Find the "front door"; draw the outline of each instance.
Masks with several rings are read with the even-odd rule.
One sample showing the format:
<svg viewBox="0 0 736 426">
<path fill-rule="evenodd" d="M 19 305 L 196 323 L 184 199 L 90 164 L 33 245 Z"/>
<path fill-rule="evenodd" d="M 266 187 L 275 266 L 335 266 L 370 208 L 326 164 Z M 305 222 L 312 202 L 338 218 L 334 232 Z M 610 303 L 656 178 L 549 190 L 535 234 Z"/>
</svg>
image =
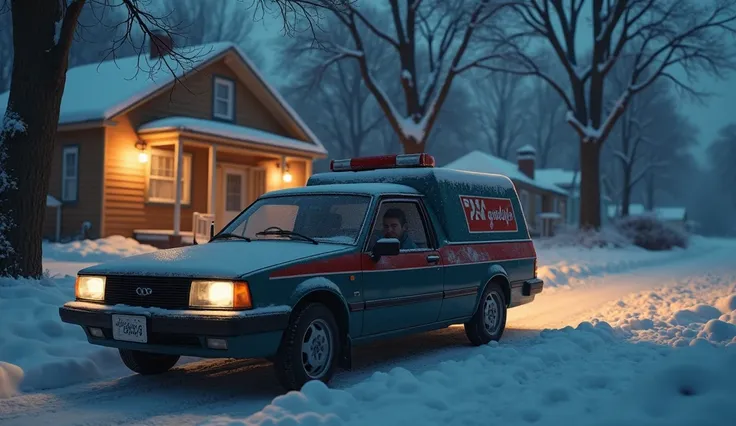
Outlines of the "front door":
<svg viewBox="0 0 736 426">
<path fill-rule="evenodd" d="M 443 279 L 442 264 L 433 234 L 429 230 L 427 218 L 420 200 L 406 199 L 386 199 L 380 205 L 372 227 L 373 233 L 362 257 L 363 287 L 365 306 L 362 336 L 367 336 L 425 325 L 437 321 L 443 299 Z M 403 243 L 401 253 L 396 256 L 386 256 L 376 261 L 372 259 L 369 253 L 374 242 L 380 237 L 390 237 L 399 238 Z"/>
<path fill-rule="evenodd" d="M 238 215 L 246 206 L 246 179 L 247 173 L 245 169 L 225 167 L 223 168 L 221 190 L 222 197 L 219 197 L 222 203 L 220 208 L 221 216 L 218 221 L 220 228 L 223 227 Z"/>
</svg>

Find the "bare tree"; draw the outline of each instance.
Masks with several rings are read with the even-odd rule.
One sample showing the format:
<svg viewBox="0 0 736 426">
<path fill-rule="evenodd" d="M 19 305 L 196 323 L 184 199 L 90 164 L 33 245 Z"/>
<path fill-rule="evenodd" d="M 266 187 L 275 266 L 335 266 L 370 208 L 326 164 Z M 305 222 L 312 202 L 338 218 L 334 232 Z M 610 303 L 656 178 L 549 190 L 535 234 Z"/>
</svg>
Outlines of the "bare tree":
<svg viewBox="0 0 736 426">
<path fill-rule="evenodd" d="M 475 31 L 502 10 L 505 2 L 486 0 L 389 0 L 390 21 L 393 26 L 391 31 L 382 29 L 383 25 L 368 18 L 364 12 L 353 4 L 343 4 L 340 9 L 324 0 L 312 0 L 335 16 L 348 30 L 351 35 L 351 45 L 339 44 L 323 46 L 334 54 L 325 66 L 341 60 L 355 60 L 359 66 L 364 83 L 379 105 L 407 153 L 423 152 L 428 138 L 456 77 L 483 61 L 499 56 L 494 49 L 486 49 L 480 57 L 461 63 L 475 49 L 470 49 Z M 401 83 L 405 113 L 401 113 L 372 72 L 370 63 L 374 60 L 364 50 L 366 34 L 380 38 L 386 46 L 399 60 L 395 78 Z M 419 63 L 424 48 L 426 64 Z"/>
<path fill-rule="evenodd" d="M 490 151 L 496 157 L 508 159 L 514 146 L 527 127 L 529 122 L 528 108 L 525 108 L 526 78 L 517 75 L 498 72 L 485 72 L 476 76 L 475 81 L 475 87 L 478 104 L 476 112 L 477 119 L 481 126 L 482 133 L 487 140 Z"/>
<path fill-rule="evenodd" d="M 550 85 L 563 100 L 568 111 L 566 119 L 580 136 L 581 168 L 581 201 L 580 224 L 582 228 L 599 228 L 601 222 L 600 201 L 600 157 L 601 147 L 633 98 L 659 79 L 668 79 L 686 94 L 697 95 L 690 82 L 675 75 L 678 68 L 690 76 L 700 71 L 715 74 L 734 67 L 733 47 L 727 39 L 733 34 L 736 17 L 736 0 L 694 1 L 690 0 L 571 0 L 522 0 L 513 5 L 510 19 L 517 19 L 522 28 L 507 41 L 515 52 L 506 56 L 504 62 L 486 68 L 539 77 Z M 516 42 L 528 36 L 543 40 L 553 49 L 554 55 L 564 68 L 569 82 L 569 90 L 548 75 L 540 65 L 542 59 Z M 626 88 L 614 95 L 615 101 L 610 107 L 605 101 L 606 76 L 621 57 L 630 57 L 633 65 L 629 71 Z M 589 29 L 592 45 L 591 52 L 581 53 L 579 47 L 581 32 Z"/>
<path fill-rule="evenodd" d="M 3 13 L 1 5 L 0 7 L 0 92 L 6 91 L 10 84 L 10 79 L 12 68 L 13 47 L 12 32 L 12 21 L 9 13 Z"/>
<path fill-rule="evenodd" d="M 249 58 L 260 66 L 264 61 L 263 53 L 259 48 L 259 44 L 254 42 L 252 35 L 254 24 L 251 11 L 241 6 L 243 0 L 217 0 L 213 1 L 193 0 L 161 0 L 162 8 L 168 11 L 167 20 L 170 26 L 181 28 L 180 40 L 175 40 L 175 45 L 188 46 L 224 41 L 230 41 L 242 48 Z"/>
<path fill-rule="evenodd" d="M 375 132 L 386 122 L 386 118 L 379 108 L 373 96 L 364 84 L 358 64 L 353 61 L 338 61 L 326 68 L 322 65 L 332 57 L 331 52 L 314 48 L 314 38 L 309 34 L 303 34 L 292 39 L 291 43 L 283 51 L 283 59 L 295 65 L 288 69 L 288 77 L 292 82 L 284 90 L 311 126 L 323 133 L 342 157 L 359 156 L 364 150 L 365 143 L 375 136 Z M 365 52 L 373 58 L 370 71 L 379 81 L 385 81 L 390 75 L 394 64 L 393 59 L 379 38 L 367 36 L 363 39 Z M 319 44 L 335 45 L 350 40 L 351 34 L 335 17 L 328 18 L 318 39 Z M 393 98 L 399 93 L 400 85 L 388 85 L 387 95 Z M 376 11 L 366 11 L 366 16 L 378 20 Z"/>
<path fill-rule="evenodd" d="M 0 210 L 5 215 L 0 231 L 0 245 L 4 250 L 0 263 L 0 274 L 38 278 L 42 272 L 42 258 L 41 245 L 46 193 L 48 193 L 50 168 L 73 37 L 83 10 L 91 4 L 123 10 L 123 18 L 112 28 L 122 30 L 108 50 L 108 56 L 114 57 L 117 50 L 125 45 L 131 45 L 136 53 L 141 53 L 144 41 L 149 38 L 155 43 L 162 43 L 159 31 L 176 38 L 177 30 L 168 23 L 165 11 L 158 15 L 151 0 L 81 0 L 69 1 L 47 0 L 11 0 L 1 3 L 7 12 L 8 3 L 12 18 L 13 44 L 13 68 L 8 102 L 0 129 L 0 189 Z M 311 24 L 316 17 L 313 7 L 295 0 L 254 0 L 256 6 L 273 5 L 284 19 L 285 30 L 293 27 L 290 20 L 300 16 Z M 178 76 L 176 71 L 190 66 L 199 54 L 176 50 L 169 56 L 163 56 L 151 66 L 168 70 Z M 138 38 L 136 31 L 144 36 Z"/>
<path fill-rule="evenodd" d="M 713 172 L 718 178 L 720 189 L 719 197 L 723 197 L 723 201 L 728 202 L 734 208 L 736 208 L 736 192 L 733 190 L 736 186 L 736 168 L 733 167 L 736 162 L 736 124 L 732 123 L 723 127 L 719 132 L 717 137 L 708 148 L 708 157 L 710 161 Z"/>
</svg>

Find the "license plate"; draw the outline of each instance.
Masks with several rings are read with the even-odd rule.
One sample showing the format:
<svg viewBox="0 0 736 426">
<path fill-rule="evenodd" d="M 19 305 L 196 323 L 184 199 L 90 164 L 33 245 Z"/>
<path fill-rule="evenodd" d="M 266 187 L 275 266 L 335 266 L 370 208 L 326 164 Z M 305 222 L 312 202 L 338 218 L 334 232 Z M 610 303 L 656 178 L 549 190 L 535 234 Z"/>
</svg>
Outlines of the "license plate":
<svg viewBox="0 0 736 426">
<path fill-rule="evenodd" d="M 120 315 L 112 314 L 112 324 L 113 338 L 116 340 L 126 341 L 142 343 L 147 343 L 147 325 L 145 316 Z"/>
</svg>

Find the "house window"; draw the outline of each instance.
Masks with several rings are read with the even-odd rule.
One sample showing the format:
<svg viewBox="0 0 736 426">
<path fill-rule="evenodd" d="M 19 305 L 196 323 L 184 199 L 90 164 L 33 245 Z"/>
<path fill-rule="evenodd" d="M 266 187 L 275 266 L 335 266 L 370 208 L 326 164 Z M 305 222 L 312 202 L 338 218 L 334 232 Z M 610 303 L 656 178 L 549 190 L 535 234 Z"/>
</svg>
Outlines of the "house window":
<svg viewBox="0 0 736 426">
<path fill-rule="evenodd" d="M 543 198 L 541 195 L 537 194 L 536 196 L 535 194 L 535 212 L 538 214 L 542 212 L 543 210 Z"/>
<path fill-rule="evenodd" d="M 79 159 L 78 157 L 79 151 L 77 146 L 72 146 L 63 148 L 62 163 L 62 201 L 69 202 L 77 201 L 78 179 L 78 171 Z"/>
<path fill-rule="evenodd" d="M 213 100 L 213 117 L 221 119 L 231 121 L 234 119 L 234 101 L 235 87 L 233 81 L 218 77 L 215 77 L 214 81 Z"/>
<path fill-rule="evenodd" d="M 176 190 L 175 159 L 175 151 L 151 150 L 148 189 L 148 201 L 160 203 L 175 203 Z M 192 155 L 184 152 L 182 168 L 182 204 L 190 204 L 190 189 L 191 175 Z"/>
</svg>

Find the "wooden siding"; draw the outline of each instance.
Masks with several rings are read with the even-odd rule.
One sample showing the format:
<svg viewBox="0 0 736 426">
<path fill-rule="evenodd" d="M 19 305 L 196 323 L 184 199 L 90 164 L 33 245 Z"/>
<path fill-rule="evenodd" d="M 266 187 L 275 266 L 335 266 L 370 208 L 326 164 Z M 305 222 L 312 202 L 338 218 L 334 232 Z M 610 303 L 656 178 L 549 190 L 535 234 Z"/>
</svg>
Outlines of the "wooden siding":
<svg viewBox="0 0 736 426">
<path fill-rule="evenodd" d="M 173 220 L 174 204 L 147 203 L 147 179 L 149 163 L 139 163 L 138 152 L 134 145 L 137 137 L 133 127 L 126 117 L 119 117 L 117 126 L 107 127 L 106 137 L 104 211 L 104 235 L 120 235 L 133 237 L 133 229 L 173 229 Z M 206 148 L 195 147 L 184 145 L 184 153 L 192 153 L 191 200 L 190 205 L 182 205 L 181 214 L 181 231 L 191 231 L 193 211 L 205 212 L 207 207 L 207 196 L 208 152 Z M 156 149 L 173 149 L 173 140 L 171 145 L 158 147 Z"/>
<path fill-rule="evenodd" d="M 102 220 L 101 216 L 104 134 L 103 128 L 58 132 L 51 164 L 49 194 L 61 201 L 62 183 L 62 155 L 64 147 L 73 146 L 78 146 L 78 179 L 77 202 L 65 202 L 62 208 L 61 235 L 62 240 L 75 237 L 80 235 L 83 222 L 90 222 L 91 226 L 88 235 L 92 238 L 96 238 L 102 235 Z M 56 208 L 47 208 L 45 216 L 43 233 L 44 237 L 53 240 L 55 236 L 56 222 Z"/>
<path fill-rule="evenodd" d="M 249 127 L 288 137 L 296 137 L 292 134 L 289 134 L 273 115 L 267 110 L 251 91 L 242 84 L 228 65 L 222 59 L 206 67 L 183 80 L 184 84 L 175 86 L 173 90 L 168 90 L 139 106 L 128 114 L 130 121 L 136 128 L 144 123 L 171 116 L 182 116 L 213 120 L 213 88 L 215 76 L 227 78 L 235 82 L 235 124 Z"/>
</svg>

